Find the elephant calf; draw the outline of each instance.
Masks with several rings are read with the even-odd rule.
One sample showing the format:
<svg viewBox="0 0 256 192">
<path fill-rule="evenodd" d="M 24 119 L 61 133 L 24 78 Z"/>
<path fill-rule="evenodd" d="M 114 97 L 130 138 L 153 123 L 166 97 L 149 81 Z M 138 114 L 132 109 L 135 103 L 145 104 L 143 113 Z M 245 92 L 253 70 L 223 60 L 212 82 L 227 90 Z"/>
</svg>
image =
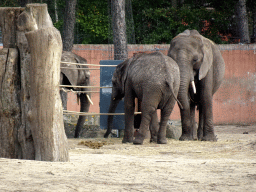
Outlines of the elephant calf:
<svg viewBox="0 0 256 192">
<path fill-rule="evenodd" d="M 151 136 L 156 136 L 157 143 L 162 144 L 167 144 L 166 135 L 166 126 L 167 122 L 175 104 L 180 84 L 180 77 L 179 68 L 175 61 L 171 58 L 162 54 L 161 52 L 148 53 L 150 54 L 143 53 L 126 60 L 117 66 L 112 78 L 112 82 L 113 86 L 110 106 L 109 109 L 109 113 L 113 113 L 120 100 L 124 97 L 125 117 L 125 127 L 123 143 L 132 142 L 135 144 L 142 144 L 146 133 L 151 123 Z M 134 129 L 134 111 L 135 105 L 134 101 L 136 97 L 141 105 L 142 118 L 138 133 L 133 141 Z M 111 131 L 113 118 L 114 117 L 110 116 L 108 118 L 108 129 L 105 135 L 106 138 Z M 158 130 L 157 112 L 156 114 L 157 109 L 161 109 L 161 117 L 160 126 Z"/>
</svg>

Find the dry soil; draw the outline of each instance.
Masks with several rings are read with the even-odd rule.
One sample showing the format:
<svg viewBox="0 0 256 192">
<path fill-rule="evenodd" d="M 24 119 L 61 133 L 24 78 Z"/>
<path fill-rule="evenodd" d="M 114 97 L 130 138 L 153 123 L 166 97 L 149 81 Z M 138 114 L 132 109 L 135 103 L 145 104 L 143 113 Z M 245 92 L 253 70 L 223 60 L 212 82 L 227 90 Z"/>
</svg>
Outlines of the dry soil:
<svg viewBox="0 0 256 192">
<path fill-rule="evenodd" d="M 120 139 L 69 139 L 69 146 L 70 162 L 47 162 L 11 159 L 0 158 L 0 191 L 71 191 L 109 192 L 116 191 L 120 192 L 129 191 L 157 191 L 161 192 L 170 191 L 240 191 L 256 191 L 256 125 L 246 126 L 216 126 L 215 131 L 218 138 L 218 142 L 183 141 L 173 140 L 169 139 L 167 145 L 162 145 L 146 142 L 142 145 L 122 144 Z"/>
</svg>

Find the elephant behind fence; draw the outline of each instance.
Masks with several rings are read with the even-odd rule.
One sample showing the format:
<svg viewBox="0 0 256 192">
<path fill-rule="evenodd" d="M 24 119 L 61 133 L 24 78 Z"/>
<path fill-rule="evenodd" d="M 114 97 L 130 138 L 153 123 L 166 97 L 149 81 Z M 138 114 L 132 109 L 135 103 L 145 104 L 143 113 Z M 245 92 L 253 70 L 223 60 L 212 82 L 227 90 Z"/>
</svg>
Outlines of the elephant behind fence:
<svg viewBox="0 0 256 192">
<path fill-rule="evenodd" d="M 74 86 L 89 86 L 90 84 L 90 73 L 87 66 L 76 65 L 73 63 L 87 64 L 87 60 L 71 52 L 63 51 L 61 59 L 62 62 L 68 62 L 66 63 L 61 63 L 60 84 L 61 85 L 70 85 L 75 87 L 70 87 L 60 91 L 62 101 L 64 109 L 66 109 L 66 96 L 65 90 L 67 89 L 71 89 L 75 91 L 77 91 L 77 96 L 79 102 L 80 99 L 80 112 L 87 112 L 89 111 L 90 103 L 92 103 L 90 97 L 90 93 L 87 91 L 91 91 L 87 88 L 78 88 Z M 84 116 L 80 115 L 75 129 L 75 133 L 74 138 L 78 138 L 81 130 L 85 122 L 86 118 L 86 116 Z M 81 70 L 81 69 L 85 69 L 86 70 Z"/>
</svg>

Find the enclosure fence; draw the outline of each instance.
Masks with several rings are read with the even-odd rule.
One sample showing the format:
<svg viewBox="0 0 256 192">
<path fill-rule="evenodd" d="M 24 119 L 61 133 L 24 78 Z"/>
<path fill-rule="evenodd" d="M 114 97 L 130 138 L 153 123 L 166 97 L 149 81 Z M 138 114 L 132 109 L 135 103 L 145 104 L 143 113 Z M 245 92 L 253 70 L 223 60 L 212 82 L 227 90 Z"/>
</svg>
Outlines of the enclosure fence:
<svg viewBox="0 0 256 192">
<path fill-rule="evenodd" d="M 92 86 L 81 86 L 63 85 L 59 85 L 60 89 L 65 92 L 71 92 L 76 94 L 81 93 L 99 93 L 99 91 L 75 91 L 71 89 L 64 89 L 67 88 L 82 88 L 99 89 L 112 88 L 114 87 L 110 87 Z M 89 113 L 73 111 L 63 110 L 63 114 L 70 115 L 88 116 L 101 115 L 125 115 L 125 113 Z M 118 65 L 104 65 L 90 64 L 86 64 L 67 62 L 60 62 L 62 63 L 71 65 L 88 66 L 107 67 L 115 67 Z M 61 69 L 80 70 L 100 70 L 100 68 L 75 68 L 64 67 L 60 67 Z M 142 113 L 140 112 L 134 112 L 135 115 L 140 114 Z M 91 99 L 87 97 L 89 101 Z"/>
</svg>

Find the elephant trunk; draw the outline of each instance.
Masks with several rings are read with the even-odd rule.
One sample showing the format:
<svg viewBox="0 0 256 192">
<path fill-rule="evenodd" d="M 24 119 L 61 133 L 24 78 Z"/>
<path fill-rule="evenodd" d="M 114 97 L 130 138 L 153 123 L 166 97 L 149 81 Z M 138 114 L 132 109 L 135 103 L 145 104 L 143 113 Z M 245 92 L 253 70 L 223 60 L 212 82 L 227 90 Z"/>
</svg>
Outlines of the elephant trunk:
<svg viewBox="0 0 256 192">
<path fill-rule="evenodd" d="M 107 124 L 107 130 L 105 134 L 104 133 L 104 138 L 107 138 L 111 132 L 113 127 L 113 115 L 108 115 Z M 119 103 L 121 99 L 116 99 L 113 97 L 111 97 L 111 100 L 108 113 L 114 113 L 118 104 Z"/>
<path fill-rule="evenodd" d="M 194 75 L 192 66 L 188 63 L 189 61 L 188 59 L 184 58 L 182 59 L 181 59 L 177 62 L 179 66 L 180 70 L 180 86 L 178 95 L 178 99 L 181 103 L 184 108 L 184 110 L 187 109 L 189 109 L 189 95 L 188 97 L 189 91 L 189 87 L 191 87 L 192 86 L 194 94 L 196 91 L 196 89 L 194 81 Z"/>
<path fill-rule="evenodd" d="M 89 110 L 90 102 L 88 98 L 87 99 L 87 94 L 85 93 L 81 93 L 80 98 L 80 112 L 88 112 Z M 73 137 L 78 138 L 79 136 L 79 134 L 85 122 L 86 118 L 86 116 L 84 115 L 80 115 L 77 123 L 75 131 L 75 136 Z"/>
</svg>

